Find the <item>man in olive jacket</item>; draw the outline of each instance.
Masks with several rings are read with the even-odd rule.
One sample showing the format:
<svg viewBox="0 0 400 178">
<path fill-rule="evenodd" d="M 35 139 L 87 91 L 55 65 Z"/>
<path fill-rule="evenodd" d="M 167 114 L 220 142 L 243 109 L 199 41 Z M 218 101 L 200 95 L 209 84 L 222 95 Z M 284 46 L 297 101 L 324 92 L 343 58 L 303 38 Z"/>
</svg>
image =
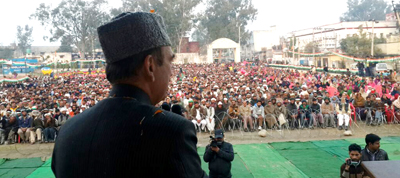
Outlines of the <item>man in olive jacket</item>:
<svg viewBox="0 0 400 178">
<path fill-rule="evenodd" d="M 165 26 L 162 19 L 159 15 L 148 13 L 137 12 L 135 13 L 124 13 L 114 18 L 108 23 L 98 28 L 99 39 L 107 62 L 106 69 L 107 78 L 112 85 L 110 97 L 101 101 L 94 106 L 68 120 L 61 128 L 55 145 L 52 160 L 52 169 L 56 177 L 166 177 L 186 177 L 191 178 L 207 176 L 201 168 L 201 162 L 196 150 L 197 138 L 193 123 L 180 116 L 153 106 L 166 97 L 172 68 L 172 62 L 175 56 L 170 48 L 171 44 L 165 30 Z"/>
</svg>

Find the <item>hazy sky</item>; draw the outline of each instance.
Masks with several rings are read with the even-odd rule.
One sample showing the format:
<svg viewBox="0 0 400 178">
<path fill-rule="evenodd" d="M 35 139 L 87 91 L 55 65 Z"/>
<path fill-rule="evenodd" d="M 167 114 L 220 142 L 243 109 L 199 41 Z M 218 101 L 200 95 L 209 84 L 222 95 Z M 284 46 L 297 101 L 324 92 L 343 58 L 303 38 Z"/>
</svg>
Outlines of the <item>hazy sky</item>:
<svg viewBox="0 0 400 178">
<path fill-rule="evenodd" d="M 292 31 L 326 24 L 339 22 L 339 16 L 347 10 L 347 0 L 271 0 L 252 0 L 258 10 L 257 20 L 252 23 L 248 26 L 248 30 L 264 30 L 276 24 L 281 34 Z M 0 45 L 8 45 L 11 43 L 16 41 L 16 30 L 18 25 L 24 26 L 26 24 L 33 26 L 33 31 L 34 41 L 32 45 L 37 46 L 41 46 L 45 45 L 50 46 L 55 45 L 59 45 L 59 43 L 52 43 L 43 40 L 43 36 L 49 34 L 48 30 L 45 30 L 37 21 L 29 20 L 29 17 L 41 3 L 51 4 L 54 8 L 62 0 L 1 0 L 0 5 L 0 22 L 2 22 L 2 26 L 0 29 Z M 120 0 L 109 0 L 109 6 L 113 7 L 117 7 L 121 5 Z"/>
</svg>

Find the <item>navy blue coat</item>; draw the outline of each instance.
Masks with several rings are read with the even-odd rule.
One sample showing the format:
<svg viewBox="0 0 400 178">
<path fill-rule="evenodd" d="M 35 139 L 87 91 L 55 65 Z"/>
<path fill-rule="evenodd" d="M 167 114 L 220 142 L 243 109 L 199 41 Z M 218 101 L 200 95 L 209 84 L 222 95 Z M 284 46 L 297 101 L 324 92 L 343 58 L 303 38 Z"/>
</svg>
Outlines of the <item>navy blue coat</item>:
<svg viewBox="0 0 400 178">
<path fill-rule="evenodd" d="M 70 119 L 61 127 L 54 149 L 52 161 L 52 169 L 56 177 L 175 177 L 206 177 L 205 173 L 201 168 L 200 158 L 196 150 L 197 138 L 193 123 L 178 115 L 165 111 L 158 113 L 160 109 L 151 105 L 149 96 L 138 88 L 127 85 L 114 85 L 109 98 L 101 101 L 93 107 Z"/>
</svg>

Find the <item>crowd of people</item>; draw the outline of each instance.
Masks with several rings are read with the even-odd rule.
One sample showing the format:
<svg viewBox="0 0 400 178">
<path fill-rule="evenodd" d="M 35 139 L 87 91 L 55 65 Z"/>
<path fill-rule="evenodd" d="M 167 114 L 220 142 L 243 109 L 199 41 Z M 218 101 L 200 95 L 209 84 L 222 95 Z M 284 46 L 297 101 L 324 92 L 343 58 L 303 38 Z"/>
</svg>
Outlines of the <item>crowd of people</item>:
<svg viewBox="0 0 400 178">
<path fill-rule="evenodd" d="M 400 117 L 400 101 L 399 97 L 400 89 L 396 80 L 396 72 L 386 76 L 381 75 L 373 77 L 362 77 L 358 75 L 344 74 L 331 74 L 327 72 L 305 71 L 290 69 L 280 69 L 268 67 L 267 63 L 253 63 L 244 62 L 240 63 L 189 64 L 176 65 L 174 71 L 175 78 L 170 82 L 169 96 L 158 105 L 163 108 L 182 115 L 192 121 L 198 131 L 212 131 L 219 128 L 228 129 L 243 128 L 244 132 L 265 129 L 280 129 L 284 127 L 292 129 L 314 128 L 319 127 L 323 128 L 330 127 L 347 130 L 352 119 L 365 120 L 368 125 L 378 125 L 387 122 L 397 122 Z"/>
<path fill-rule="evenodd" d="M 280 129 L 285 128 L 292 129 L 336 127 L 347 130 L 352 119 L 364 120 L 369 125 L 377 125 L 385 122 L 393 122 L 397 123 L 400 118 L 400 89 L 394 75 L 373 77 L 362 77 L 355 75 L 345 75 L 324 73 L 319 73 L 314 70 L 306 71 L 271 68 L 265 63 L 244 63 L 189 64 L 175 65 L 173 70 L 174 76 L 171 80 L 167 98 L 157 105 L 164 109 L 179 114 L 192 121 L 198 131 L 208 131 L 212 132 L 216 129 L 233 129 L 242 128 L 247 132 L 264 129 Z M 55 78 L 47 76 L 33 77 L 25 81 L 16 83 L 2 83 L 0 95 L 1 100 L 0 111 L 1 116 L 0 125 L 1 144 L 6 144 L 18 142 L 29 143 L 54 142 L 58 131 L 67 120 L 91 107 L 108 96 L 111 86 L 104 75 L 72 74 Z"/>
<path fill-rule="evenodd" d="M 93 106 L 102 99 L 107 97 L 110 89 L 110 85 L 104 75 L 72 74 L 68 76 L 54 78 L 49 76 L 33 77 L 25 81 L 16 83 L 2 83 L 0 95 L 1 100 L 0 111 L 1 116 L 0 125 L 0 144 L 7 144 L 20 142 L 23 143 L 29 143 L 54 142 L 58 131 L 66 121 L 78 114 Z"/>
</svg>

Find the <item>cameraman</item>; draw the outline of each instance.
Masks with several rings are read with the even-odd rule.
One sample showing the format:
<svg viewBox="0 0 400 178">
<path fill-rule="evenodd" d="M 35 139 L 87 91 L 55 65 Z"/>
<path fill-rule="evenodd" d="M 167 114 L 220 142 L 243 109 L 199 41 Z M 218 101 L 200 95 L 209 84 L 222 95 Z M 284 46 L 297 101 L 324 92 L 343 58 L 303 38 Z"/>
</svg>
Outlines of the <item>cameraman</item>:
<svg viewBox="0 0 400 178">
<path fill-rule="evenodd" d="M 224 142 L 224 135 L 223 130 L 219 129 L 215 131 L 215 138 L 212 138 L 211 144 L 207 145 L 204 156 L 204 161 L 209 163 L 209 171 L 210 169 L 209 176 L 211 178 L 228 178 L 232 177 L 231 172 L 231 162 L 233 161 L 234 157 L 234 153 L 232 145 L 230 143 Z"/>
<path fill-rule="evenodd" d="M 343 178 L 356 178 L 361 177 L 359 178 L 364 178 L 368 177 L 367 173 L 366 173 L 361 165 L 361 148 L 359 145 L 355 144 L 351 144 L 349 147 L 349 154 L 350 158 L 347 158 L 345 163 L 341 166 L 340 177 Z"/>
</svg>

